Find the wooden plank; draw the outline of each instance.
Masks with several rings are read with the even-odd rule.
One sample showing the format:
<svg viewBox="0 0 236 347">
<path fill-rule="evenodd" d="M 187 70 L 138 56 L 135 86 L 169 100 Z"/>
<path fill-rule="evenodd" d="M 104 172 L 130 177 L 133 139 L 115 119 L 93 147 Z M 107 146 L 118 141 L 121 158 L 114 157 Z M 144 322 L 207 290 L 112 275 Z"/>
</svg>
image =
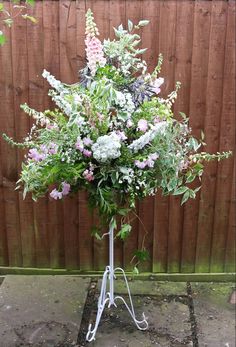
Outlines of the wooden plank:
<svg viewBox="0 0 236 347">
<path fill-rule="evenodd" d="M 59 12 L 60 18 L 59 29 L 60 51 L 60 79 L 66 83 L 74 83 L 78 81 L 77 66 L 77 50 L 76 46 L 77 28 L 76 2 L 72 1 L 61 1 L 59 4 Z M 77 210 L 78 206 L 77 195 L 75 195 L 66 199 L 63 203 L 64 239 L 65 265 L 66 268 L 78 268 L 78 226 L 76 222 L 77 218 Z"/>
<path fill-rule="evenodd" d="M 43 1 L 43 21 L 44 43 L 44 68 L 57 78 L 60 79 L 60 69 L 59 46 L 59 2 L 51 1 Z M 52 199 L 48 199 L 48 235 L 49 241 L 50 261 L 50 265 L 52 268 L 65 267 L 64 242 L 63 217 L 63 208 L 60 201 L 53 201 Z M 47 95 L 48 93 L 49 85 L 45 79 L 44 81 L 44 109 L 52 109 L 56 106 Z"/>
<path fill-rule="evenodd" d="M 206 112 L 206 91 L 207 77 L 209 45 L 210 16 L 211 8 L 211 2 L 194 2 L 194 23 L 193 34 L 192 47 L 191 78 L 189 113 L 189 124 L 193 131 L 193 135 L 199 138 L 201 135 L 201 131 L 204 127 L 204 115 Z M 198 192 L 196 199 L 188 201 L 184 206 L 184 217 L 183 230 L 182 249 L 181 272 L 193 272 L 195 267 L 195 254 L 197 238 L 198 215 L 199 201 L 200 194 Z"/>
<path fill-rule="evenodd" d="M 159 20 L 160 4 L 149 0 L 144 0 L 142 3 L 142 12 L 141 19 L 148 19 L 150 22 L 148 26 L 144 28 L 140 31 L 142 42 L 141 48 L 148 48 L 148 49 L 143 56 L 143 59 L 147 61 L 148 71 L 153 71 L 153 70 L 157 64 L 158 59 L 159 37 L 159 31 L 158 24 Z M 154 236 L 154 197 L 149 197 L 139 204 L 139 216 L 141 221 L 142 221 L 139 225 L 139 235 L 138 237 L 139 249 L 143 247 L 147 250 L 150 256 L 148 260 L 141 264 L 140 269 L 142 271 L 151 271 L 152 267 L 153 240 Z"/>
<path fill-rule="evenodd" d="M 28 89 L 30 107 L 40 111 L 44 111 L 44 82 L 41 76 L 44 67 L 44 63 L 43 59 L 44 55 L 43 48 L 43 6 L 42 2 L 37 2 L 31 10 L 33 16 L 37 18 L 37 25 L 27 21 L 27 44 L 31 46 L 27 51 L 27 64 L 28 76 L 25 77 Z M 26 201 L 28 214 L 25 219 L 29 228 L 31 228 L 31 232 L 27 231 L 27 235 L 32 237 L 32 244 L 36 249 L 36 261 L 38 267 L 47 267 L 50 265 L 49 254 L 49 241 L 47 227 L 47 202 L 45 198 L 39 199 L 35 204 L 28 197 Z M 24 243 L 27 248 L 29 242 L 25 239 Z M 30 124 L 32 126 L 34 122 L 32 118 Z M 32 250 L 25 251 L 31 253 Z"/>
<path fill-rule="evenodd" d="M 113 28 L 117 28 L 121 23 L 125 24 L 126 23 L 125 10 L 126 10 L 125 5 L 125 0 L 115 1 L 117 0 L 110 0 L 110 19 L 109 17 L 110 23 L 110 27 L 109 29 L 110 35 L 109 35 L 111 39 L 115 39 L 115 36 Z M 115 254 L 114 252 L 115 260 L 115 265 L 123 267 L 123 250 L 124 242 L 122 242 L 118 237 L 115 241 Z M 118 222 L 118 227 L 117 231 L 119 231 L 120 225 L 119 220 Z"/>
<path fill-rule="evenodd" d="M 84 191 L 80 191 L 78 195 L 78 207 L 79 229 L 79 245 L 78 243 L 79 251 L 79 259 L 80 269 L 83 270 L 93 269 L 93 241 L 90 230 L 93 224 L 92 216 L 89 212 L 87 204 L 87 195 Z M 84 42 L 85 36 L 85 13 L 88 8 L 86 2 L 77 0 L 76 3 L 77 29 L 77 37 L 76 44 L 78 64 L 78 70 L 82 69 L 85 65 L 85 46 Z"/>
<path fill-rule="evenodd" d="M 174 57 L 175 51 L 175 36 L 176 14 L 176 5 L 175 1 L 167 1 L 169 2 L 160 1 L 159 19 L 159 53 L 162 53 L 164 60 L 160 76 L 165 78 L 165 82 L 162 88 L 161 96 L 166 97 L 174 87 L 174 67 L 175 61 Z M 169 228 L 168 224 L 169 212 L 169 197 L 162 197 L 160 192 L 155 196 L 154 215 L 154 229 L 153 252 L 153 272 L 163 272 L 167 271 L 168 251 L 168 240 Z M 166 23 L 170 23 L 167 27 Z"/>
<path fill-rule="evenodd" d="M 206 112 L 204 124 L 205 139 L 207 144 L 204 150 L 207 152 L 212 153 L 217 152 L 219 148 L 219 136 L 222 95 L 222 89 L 223 85 L 221 82 L 223 77 L 224 63 L 225 37 L 226 38 L 227 3 L 223 1 L 219 1 L 217 2 L 212 2 L 211 17 L 210 39 L 208 65 L 207 86 L 206 93 L 207 97 L 206 102 Z M 216 190 L 217 162 L 213 161 L 205 166 L 205 172 L 202 179 L 202 185 L 199 208 L 198 231 L 196 253 L 196 261 L 195 272 L 209 272 L 211 253 L 212 234 L 214 218 L 214 207 L 216 195 Z"/>
<path fill-rule="evenodd" d="M 98 28 L 100 34 L 99 39 L 102 41 L 110 36 L 110 1 L 97 0 L 93 1 L 86 1 L 87 8 L 90 7 L 94 14 L 94 18 Z M 108 263 L 108 237 L 104 237 L 101 241 L 94 238 L 94 269 L 98 270 L 102 270 Z M 93 224 L 96 225 L 99 221 L 96 211 L 93 216 Z M 105 234 L 108 230 L 104 229 L 103 231 Z"/>
<path fill-rule="evenodd" d="M 224 59 L 225 59 L 222 79 L 223 85 L 223 94 L 221 108 L 220 135 L 219 146 L 219 151 L 224 151 L 233 150 L 235 147 L 235 79 L 235 14 L 235 3 L 228 3 L 227 24 L 227 28 L 224 55 Z M 216 192 L 214 216 L 214 221 L 212 242 L 210 272 L 219 272 L 224 271 L 224 260 L 225 256 L 230 205 L 230 196 L 232 184 L 234 158 L 229 159 L 218 163 L 217 173 Z"/>
<path fill-rule="evenodd" d="M 134 220 L 131 222 L 132 229 L 131 233 L 127 239 L 124 243 L 123 252 L 124 267 L 126 271 L 131 271 L 133 268 L 137 259 L 136 259 L 131 264 L 131 261 L 135 251 L 140 247 L 141 240 L 142 234 L 139 238 L 139 230 L 140 224 L 138 219 L 132 213 L 130 218 Z M 128 18 L 136 25 L 142 18 L 142 6 L 141 1 L 136 1 L 134 2 L 130 1 L 126 1 L 125 8 L 125 17 L 123 25 L 127 27 Z M 139 201 L 136 204 L 136 212 L 139 216 Z"/>
<path fill-rule="evenodd" d="M 235 247 L 236 243 L 236 215 L 235 217 L 236 203 L 235 193 L 236 189 L 236 166 L 234 162 L 234 171 L 232 183 L 231 198 L 228 227 L 227 233 L 228 233 L 227 237 L 225 254 L 224 265 L 224 272 L 235 272 L 235 265 L 236 251 Z"/>
<path fill-rule="evenodd" d="M 176 33 L 176 49 L 175 54 L 176 58 L 175 69 L 175 81 L 180 81 L 182 85 L 175 103 L 174 108 L 175 117 L 180 120 L 179 111 L 189 114 L 189 101 L 191 77 L 191 68 L 192 46 L 190 43 L 193 39 L 193 10 L 194 2 L 177 2 Z M 187 234 L 188 235 L 183 235 L 184 211 L 184 207 L 181 207 L 181 202 L 182 197 L 170 197 L 169 226 L 168 253 L 168 272 L 180 272 L 181 260 L 185 263 L 185 251 L 188 246 L 188 236 L 191 235 L 192 229 L 188 230 Z M 184 236 L 187 240 L 187 245 L 182 243 Z"/>
<path fill-rule="evenodd" d="M 20 141 L 26 136 L 29 131 L 30 125 L 30 121 L 28 117 L 24 112 L 20 110 L 20 105 L 28 101 L 29 96 L 28 81 L 28 67 L 27 44 L 27 22 L 20 17 L 17 18 L 12 29 L 13 46 L 12 44 L 13 70 L 13 83 L 16 91 L 14 99 L 15 107 L 15 116 L 16 136 L 18 141 Z M 26 267 L 36 265 L 35 258 L 35 245 L 34 224 L 34 220 L 32 202 L 29 196 L 27 196 L 24 202 L 23 199 L 22 192 L 18 192 L 18 196 L 20 228 L 23 263 L 22 265 Z M 24 159 L 24 152 L 19 149 L 17 158 L 18 174 L 20 174 L 22 162 Z"/>
<path fill-rule="evenodd" d="M 17 194 L 9 194 L 9 188 L 5 186 L 10 182 L 12 187 L 17 178 L 17 156 L 16 149 L 10 146 L 9 146 L 0 135 L 1 155 L 1 197 L 3 201 L 4 208 L 1 212 L 1 257 L 4 262 L 12 264 L 19 264 L 20 267 L 22 262 L 21 247 L 19 236 L 19 221 L 17 216 L 18 205 Z M 5 28 L 5 32 L 8 40 L 4 46 L 4 50 L 0 48 L 0 64 L 1 68 L 0 81 L 0 98 L 5 101 L 0 103 L 0 133 L 6 133 L 10 136 L 15 136 L 14 111 L 14 95 L 12 70 L 11 33 L 10 29 Z M 7 3 L 3 5 L 8 11 L 10 6 Z M 11 208 L 15 206 L 15 210 Z"/>
</svg>

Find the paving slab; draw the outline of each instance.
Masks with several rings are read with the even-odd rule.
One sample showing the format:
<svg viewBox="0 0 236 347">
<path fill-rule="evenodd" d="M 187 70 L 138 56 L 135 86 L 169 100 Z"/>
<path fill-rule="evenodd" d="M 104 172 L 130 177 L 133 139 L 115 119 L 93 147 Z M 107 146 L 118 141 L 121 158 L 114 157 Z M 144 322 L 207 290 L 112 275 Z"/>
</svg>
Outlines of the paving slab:
<svg viewBox="0 0 236 347">
<path fill-rule="evenodd" d="M 113 307 L 109 309 L 106 309 L 102 317 L 101 323 L 97 331 L 96 340 L 84 346 L 99 347 L 150 347 L 154 346 L 163 347 L 174 347 L 193 346 L 192 341 L 190 318 L 189 309 L 187 303 L 187 298 L 184 296 L 179 296 L 173 297 L 173 295 L 167 296 L 148 297 L 148 296 L 134 294 L 133 299 L 137 319 L 141 319 L 143 311 L 148 318 L 149 326 L 148 331 L 141 331 L 136 328 L 127 310 L 121 301 L 117 301 L 117 308 Z M 96 307 L 94 303 L 94 308 L 91 317 L 91 321 L 95 321 Z M 124 297 L 128 300 L 128 296 Z"/>
<path fill-rule="evenodd" d="M 32 276 L 10 275 L 5 278 L 0 288 L 0 347 L 26 347 L 30 346 L 37 347 L 65 347 L 76 346 L 76 342 L 79 329 L 88 287 L 90 282 L 90 278 L 85 278 L 66 276 Z"/>
<path fill-rule="evenodd" d="M 234 289 L 234 283 L 191 283 L 193 298 L 194 308 L 198 330 L 197 330 L 199 346 L 202 347 L 235 347 L 235 305 L 229 302 Z"/>
<path fill-rule="evenodd" d="M 128 278 L 128 281 L 131 292 L 134 295 L 152 295 L 156 296 L 167 295 L 187 295 L 186 282 L 177 282 L 157 281 L 139 280 Z M 117 278 L 115 281 L 115 293 L 120 294 L 127 294 L 127 290 L 125 282 L 122 278 Z M 98 281 L 98 288 L 102 287 L 101 286 L 101 280 Z"/>
</svg>

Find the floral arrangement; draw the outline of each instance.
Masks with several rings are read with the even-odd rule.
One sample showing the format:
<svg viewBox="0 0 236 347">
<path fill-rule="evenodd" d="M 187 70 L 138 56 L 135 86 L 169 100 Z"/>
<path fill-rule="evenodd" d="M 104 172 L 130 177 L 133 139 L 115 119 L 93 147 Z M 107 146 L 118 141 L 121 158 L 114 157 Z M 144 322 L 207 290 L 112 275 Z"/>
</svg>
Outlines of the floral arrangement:
<svg viewBox="0 0 236 347">
<path fill-rule="evenodd" d="M 212 154 L 197 151 L 204 145 L 204 135 L 199 141 L 192 136 L 187 117 L 181 112 L 182 121 L 177 121 L 174 117 L 172 109 L 180 84 L 176 82 L 176 88 L 165 98 L 161 97 L 161 88 L 165 80 L 160 75 L 162 58 L 160 54 L 157 66 L 152 73 L 147 72 L 147 64 L 141 57 L 145 50 L 137 48 L 140 42 L 140 36 L 135 32 L 149 22 L 143 19 L 135 26 L 129 19 L 127 30 L 121 24 L 115 31 L 116 39 L 100 41 L 98 32 L 92 12 L 88 10 L 86 16 L 86 46 L 87 64 L 80 74 L 80 80 L 77 84 L 68 85 L 58 80 L 47 71 L 43 70 L 43 76 L 53 88 L 48 92 L 56 105 L 56 109 L 39 112 L 24 104 L 21 108 L 36 121 L 23 143 L 18 143 L 4 134 L 5 139 L 10 143 L 28 149 L 22 168 L 18 188 L 23 184 L 25 194 L 31 191 L 34 201 L 49 192 L 50 197 L 56 200 L 81 189 L 88 191 L 90 207 L 97 209 L 101 217 L 101 223 L 108 223 L 112 218 L 115 225 L 115 216 L 122 216 L 121 230 L 117 234 L 123 239 L 130 233 L 129 212 L 134 209 L 136 200 L 156 193 L 159 188 L 164 195 L 182 195 L 182 203 L 195 196 L 200 187 L 193 189 L 188 185 L 196 179 L 200 179 L 203 173 L 204 161 L 227 158 L 231 152 Z"/>
</svg>

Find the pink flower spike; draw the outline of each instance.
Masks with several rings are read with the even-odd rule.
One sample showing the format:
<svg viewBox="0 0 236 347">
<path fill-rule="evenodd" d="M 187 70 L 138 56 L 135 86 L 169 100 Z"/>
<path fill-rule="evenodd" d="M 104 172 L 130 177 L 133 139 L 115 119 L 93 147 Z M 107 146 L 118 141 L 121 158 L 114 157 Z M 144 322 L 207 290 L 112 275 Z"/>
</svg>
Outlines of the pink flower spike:
<svg viewBox="0 0 236 347">
<path fill-rule="evenodd" d="M 140 119 L 138 123 L 138 125 L 137 129 L 143 132 L 146 132 L 148 128 L 148 124 L 147 120 L 143 119 Z"/>
<path fill-rule="evenodd" d="M 86 149 L 83 150 L 83 155 L 87 157 L 91 157 L 92 153 L 92 152 Z"/>
<path fill-rule="evenodd" d="M 58 199 L 62 199 L 62 192 L 60 192 L 55 189 L 53 189 L 50 194 L 50 198 L 51 197 L 56 200 Z"/>
<path fill-rule="evenodd" d="M 63 182 L 62 183 L 62 195 L 68 195 L 70 191 L 71 187 L 69 183 Z"/>
</svg>

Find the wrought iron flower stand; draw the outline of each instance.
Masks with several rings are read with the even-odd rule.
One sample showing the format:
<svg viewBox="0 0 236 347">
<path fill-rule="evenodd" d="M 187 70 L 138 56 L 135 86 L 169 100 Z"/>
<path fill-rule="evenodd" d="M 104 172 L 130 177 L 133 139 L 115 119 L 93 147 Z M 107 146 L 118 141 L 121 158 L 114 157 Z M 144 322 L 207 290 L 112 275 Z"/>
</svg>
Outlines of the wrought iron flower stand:
<svg viewBox="0 0 236 347">
<path fill-rule="evenodd" d="M 147 319 L 143 312 L 142 316 L 142 320 L 138 320 L 135 313 L 132 299 L 128 282 L 127 278 L 123 269 L 119 267 L 114 268 L 114 226 L 110 223 L 108 235 L 109 235 L 109 265 L 105 269 L 103 276 L 100 294 L 98 301 L 98 308 L 95 323 L 93 329 L 91 324 L 89 325 L 87 334 L 85 339 L 89 342 L 95 340 L 95 336 L 101 319 L 102 314 L 106 306 L 109 308 L 113 306 L 117 307 L 116 300 L 122 300 L 135 324 L 139 330 L 145 330 L 148 328 L 148 324 Z M 129 299 L 129 305 L 122 296 L 114 294 L 114 283 L 116 278 L 115 273 L 120 272 L 123 276 L 127 290 Z M 109 282 L 109 288 L 107 291 L 107 282 Z"/>
</svg>

